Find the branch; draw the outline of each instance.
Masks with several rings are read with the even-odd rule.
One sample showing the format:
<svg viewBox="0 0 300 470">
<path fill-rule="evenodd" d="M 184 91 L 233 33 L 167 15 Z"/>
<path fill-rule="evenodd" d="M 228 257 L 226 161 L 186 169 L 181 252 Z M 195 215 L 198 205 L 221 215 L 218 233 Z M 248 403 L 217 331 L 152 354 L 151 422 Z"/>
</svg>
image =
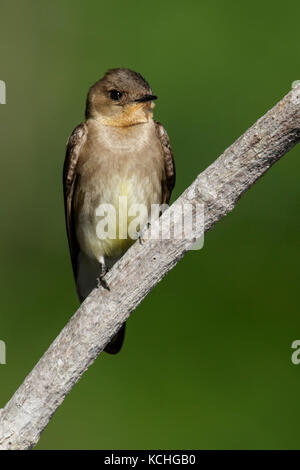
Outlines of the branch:
<svg viewBox="0 0 300 470">
<path fill-rule="evenodd" d="M 106 276 L 110 291 L 100 287 L 91 293 L 67 324 L 1 412 L 0 435 L 0 449 L 30 449 L 38 442 L 40 435 L 56 410 L 85 371 L 90 366 L 124 322 L 149 292 L 184 255 L 190 246 L 190 239 L 173 239 L 160 241 L 146 240 L 142 245 L 136 242 Z M 300 86 L 296 86 L 289 94 L 257 122 L 196 179 L 193 183 L 163 215 L 157 222 L 164 228 L 168 221 L 168 215 L 175 214 L 180 204 L 191 203 L 197 212 L 198 203 L 204 203 L 204 232 L 208 231 L 223 217 L 232 211 L 241 195 L 255 183 L 265 172 L 300 140 Z M 198 238 L 203 234 L 203 225 L 199 223 L 196 227 Z"/>
</svg>

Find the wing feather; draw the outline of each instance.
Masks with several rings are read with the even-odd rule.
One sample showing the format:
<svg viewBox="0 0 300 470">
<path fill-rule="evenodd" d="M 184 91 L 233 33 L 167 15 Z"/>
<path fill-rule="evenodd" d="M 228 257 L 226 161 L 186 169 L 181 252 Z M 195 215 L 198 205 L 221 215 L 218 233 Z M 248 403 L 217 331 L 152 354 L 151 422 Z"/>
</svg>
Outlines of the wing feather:
<svg viewBox="0 0 300 470">
<path fill-rule="evenodd" d="M 73 198 L 75 191 L 77 179 L 77 165 L 80 153 L 87 136 L 87 128 L 85 122 L 75 128 L 68 140 L 63 171 L 63 188 L 64 196 L 65 214 L 67 233 L 74 275 L 76 280 L 77 274 L 77 261 L 79 249 L 74 223 L 73 202 Z"/>
<path fill-rule="evenodd" d="M 169 139 L 168 135 L 165 129 L 162 124 L 154 120 L 157 134 L 163 149 L 165 165 L 165 179 L 163 182 L 163 199 L 162 203 L 168 204 L 171 196 L 172 191 L 175 185 L 175 181 L 176 175 L 174 158 Z"/>
</svg>

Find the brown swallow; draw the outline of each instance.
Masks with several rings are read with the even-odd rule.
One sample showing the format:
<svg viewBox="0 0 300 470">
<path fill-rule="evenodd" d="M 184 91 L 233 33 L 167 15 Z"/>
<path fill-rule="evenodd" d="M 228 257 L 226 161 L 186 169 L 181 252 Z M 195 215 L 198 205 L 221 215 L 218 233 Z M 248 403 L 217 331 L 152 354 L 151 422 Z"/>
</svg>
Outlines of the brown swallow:
<svg viewBox="0 0 300 470">
<path fill-rule="evenodd" d="M 125 209 L 119 206 L 120 197 L 125 198 L 131 204 L 143 204 L 150 212 L 152 204 L 168 204 L 175 181 L 175 166 L 167 132 L 161 124 L 153 119 L 153 102 L 156 98 L 147 82 L 140 74 L 124 68 L 110 70 L 90 88 L 86 103 L 86 120 L 75 128 L 68 141 L 63 173 L 63 179 L 66 225 L 73 270 L 79 299 L 83 301 L 102 278 L 108 269 L 122 256 L 135 240 L 129 237 L 119 236 L 120 225 L 126 223 L 126 231 L 131 220 L 128 214 L 128 204 Z M 108 206 L 114 207 L 117 223 L 116 236 L 104 239 L 98 235 L 97 226 L 99 219 L 96 208 Z M 104 350 L 113 354 L 119 351 L 123 343 L 125 328 L 125 323 Z M 141 225 L 146 224 L 146 218 Z"/>
</svg>

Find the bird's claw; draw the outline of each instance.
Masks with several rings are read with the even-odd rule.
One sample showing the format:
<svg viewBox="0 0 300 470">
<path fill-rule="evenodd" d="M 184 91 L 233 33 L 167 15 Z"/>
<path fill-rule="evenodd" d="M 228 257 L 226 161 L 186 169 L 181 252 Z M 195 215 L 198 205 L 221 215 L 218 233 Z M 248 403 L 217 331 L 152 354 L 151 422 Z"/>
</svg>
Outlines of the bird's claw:
<svg viewBox="0 0 300 470">
<path fill-rule="evenodd" d="M 144 233 L 151 227 L 151 223 L 149 222 L 148 221 L 144 228 L 140 233 L 138 238 L 141 245 L 145 243 L 145 241 L 149 238 L 143 238 Z"/>
<path fill-rule="evenodd" d="M 101 287 L 100 286 L 110 291 L 110 288 L 107 282 L 104 277 L 100 276 L 97 279 L 97 288 Z"/>
<path fill-rule="evenodd" d="M 100 271 L 99 276 L 97 279 L 97 286 L 98 288 L 101 286 L 107 290 L 110 290 L 109 286 L 107 282 L 104 277 L 108 271 L 107 267 L 106 267 L 104 262 L 100 262 Z"/>
</svg>

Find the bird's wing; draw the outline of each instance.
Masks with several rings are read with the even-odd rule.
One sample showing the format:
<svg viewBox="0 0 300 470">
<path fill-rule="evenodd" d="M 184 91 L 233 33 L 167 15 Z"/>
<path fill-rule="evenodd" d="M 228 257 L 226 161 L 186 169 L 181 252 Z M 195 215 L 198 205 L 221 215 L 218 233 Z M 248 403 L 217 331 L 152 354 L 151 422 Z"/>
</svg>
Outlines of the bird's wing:
<svg viewBox="0 0 300 470">
<path fill-rule="evenodd" d="M 176 177 L 175 169 L 175 165 L 174 158 L 169 139 L 168 135 L 164 127 L 157 121 L 153 121 L 155 122 L 156 132 L 162 146 L 164 156 L 165 168 L 165 179 L 163 182 L 163 199 L 162 203 L 168 204 L 171 196 L 171 194 L 175 184 L 175 175 Z"/>
<path fill-rule="evenodd" d="M 78 242 L 76 236 L 74 223 L 73 202 L 73 196 L 74 196 L 77 179 L 77 174 L 76 170 L 80 152 L 87 136 L 87 128 L 85 122 L 75 128 L 68 140 L 63 172 L 63 187 L 64 197 L 65 213 L 67 233 L 74 275 L 76 280 L 77 274 L 77 261 L 79 249 Z"/>
</svg>

